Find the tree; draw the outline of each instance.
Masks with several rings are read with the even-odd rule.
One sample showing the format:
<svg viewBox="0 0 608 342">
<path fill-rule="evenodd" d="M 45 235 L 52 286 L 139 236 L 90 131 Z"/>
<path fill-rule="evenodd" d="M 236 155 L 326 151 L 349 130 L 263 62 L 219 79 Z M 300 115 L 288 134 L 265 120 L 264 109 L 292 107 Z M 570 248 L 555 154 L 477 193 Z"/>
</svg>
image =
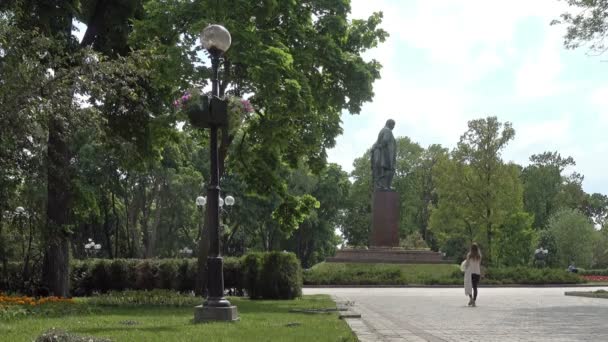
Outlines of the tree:
<svg viewBox="0 0 608 342">
<path fill-rule="evenodd" d="M 500 227 L 497 233 L 497 263 L 506 266 L 526 266 L 532 258 L 534 250 L 534 245 L 536 241 L 535 232 L 532 227 L 532 215 L 522 211 L 517 213 L 510 215 Z"/>
<path fill-rule="evenodd" d="M 549 220 L 548 229 L 554 237 L 557 247 L 557 252 L 559 264 L 564 267 L 573 261 L 580 267 L 588 267 L 592 264 L 594 236 L 595 232 L 592 224 L 588 218 L 578 210 L 572 209 L 562 209 L 554 214 Z"/>
<path fill-rule="evenodd" d="M 23 63 L 14 66 L 19 70 L 28 62 L 37 64 L 37 68 L 47 74 L 43 82 L 24 82 L 25 92 L 13 94 L 10 98 L 22 108 L 24 96 L 29 96 L 29 104 L 24 109 L 37 108 L 28 113 L 47 130 L 48 139 L 46 143 L 47 163 L 47 225 L 45 231 L 46 248 L 43 270 L 43 281 L 55 295 L 68 296 L 69 248 L 70 236 L 73 232 L 73 225 L 70 219 L 72 214 L 74 186 L 70 181 L 73 170 L 74 151 L 70 145 L 70 139 L 81 123 L 82 113 L 91 113 L 79 107 L 74 99 L 75 94 L 90 96 L 92 106 L 106 114 L 106 118 L 114 130 L 136 140 L 146 133 L 146 121 L 150 107 L 146 108 L 146 79 L 136 60 L 117 56 L 122 51 L 126 51 L 126 37 L 129 32 L 129 23 L 139 5 L 139 1 L 110 5 L 95 1 L 78 2 L 72 1 L 8 1 L 1 4 L 2 17 L 6 24 L 22 31 L 21 38 L 29 36 L 30 40 L 46 41 L 46 46 L 33 45 L 38 49 L 30 49 Z M 88 24 L 87 33 L 80 44 L 72 37 L 73 21 L 78 16 Z M 113 57 L 120 59 L 119 63 L 105 62 L 104 56 L 97 55 L 87 48 L 91 45 Z M 106 15 L 112 22 L 105 20 Z"/>
<path fill-rule="evenodd" d="M 590 195 L 587 193 L 585 202 L 583 208 L 584 212 L 594 223 L 598 228 L 604 227 L 608 221 L 608 196 L 598 193 L 594 193 Z"/>
<path fill-rule="evenodd" d="M 437 189 L 439 200 L 431 215 L 431 228 L 445 244 L 454 235 L 464 235 L 469 242 L 480 241 L 485 248 L 485 260 L 491 264 L 494 258 L 493 241 L 498 230 L 510 216 L 523 210 L 522 189 L 519 179 L 519 169 L 514 165 L 505 165 L 500 158 L 500 152 L 514 136 L 515 132 L 509 123 L 501 124 L 495 116 L 468 122 L 469 129 L 461 137 L 456 149 L 452 153 L 452 159 L 442 161 L 437 169 Z"/>
<path fill-rule="evenodd" d="M 559 207 L 563 205 L 560 200 L 564 200 L 564 195 L 558 196 L 562 191 L 564 184 L 564 179 L 562 173 L 566 167 L 572 166 L 576 165 L 572 157 L 562 158 L 560 154 L 556 152 L 544 152 L 544 153 L 532 155 L 530 158 L 531 164 L 522 170 L 522 180 L 524 187 L 524 206 L 526 211 L 534 215 L 534 226 L 538 229 L 544 228 L 548 219 Z"/>
<path fill-rule="evenodd" d="M 333 256 L 340 240 L 336 233 L 336 229 L 340 223 L 340 214 L 345 206 L 350 186 L 347 174 L 337 164 L 329 164 L 318 176 L 311 174 L 309 170 L 301 168 L 293 172 L 289 180 L 291 193 L 309 193 L 319 201 L 319 208 L 315 209 L 308 218 L 301 223 L 296 231 L 283 244 L 287 250 L 294 251 L 301 261 L 303 267 L 307 268 L 323 260 L 328 256 Z"/>
<path fill-rule="evenodd" d="M 608 0 L 566 0 L 569 5 L 577 10 L 579 13 L 563 13 L 560 20 L 552 20 L 551 25 L 562 24 L 568 25 L 565 37 L 564 44 L 568 49 L 574 49 L 589 43 L 589 50 L 597 54 L 603 54 L 608 48 L 605 42 L 606 37 L 608 33 Z"/>
<path fill-rule="evenodd" d="M 371 201 L 372 187 L 370 153 L 369 149 L 363 156 L 354 160 L 353 164 L 354 168 L 350 175 L 352 183 L 347 201 L 342 224 L 340 228 L 343 236 L 347 244 L 353 246 L 367 246 L 369 243 L 369 235 L 371 231 Z"/>
<path fill-rule="evenodd" d="M 608 268 L 608 232 L 605 228 L 598 231 L 596 230 L 594 235 L 593 252 L 593 257 L 592 268 Z"/>
</svg>

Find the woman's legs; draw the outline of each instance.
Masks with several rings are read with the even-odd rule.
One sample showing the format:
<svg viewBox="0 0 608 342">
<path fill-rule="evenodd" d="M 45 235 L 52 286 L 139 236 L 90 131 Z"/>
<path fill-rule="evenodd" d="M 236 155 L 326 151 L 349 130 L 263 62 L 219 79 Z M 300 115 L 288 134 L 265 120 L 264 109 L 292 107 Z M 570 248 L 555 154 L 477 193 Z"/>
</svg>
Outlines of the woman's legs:
<svg viewBox="0 0 608 342">
<path fill-rule="evenodd" d="M 478 289 L 477 289 L 480 278 L 480 275 L 478 274 L 472 274 L 472 280 L 473 296 L 473 300 L 475 301 L 477 297 L 478 293 Z"/>
</svg>

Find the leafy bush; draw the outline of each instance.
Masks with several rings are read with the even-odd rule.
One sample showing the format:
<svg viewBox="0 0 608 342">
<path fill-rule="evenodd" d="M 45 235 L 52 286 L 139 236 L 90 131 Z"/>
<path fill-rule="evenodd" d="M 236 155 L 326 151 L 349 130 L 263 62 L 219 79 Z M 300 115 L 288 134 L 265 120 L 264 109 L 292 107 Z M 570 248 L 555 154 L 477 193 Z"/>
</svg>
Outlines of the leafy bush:
<svg viewBox="0 0 608 342">
<path fill-rule="evenodd" d="M 302 296 L 302 272 L 299 260 L 293 253 L 280 252 L 271 252 L 264 255 L 262 268 L 260 274 L 262 286 L 262 297 L 265 299 L 291 299 Z"/>
<path fill-rule="evenodd" d="M 599 276 L 608 276 L 608 269 L 588 269 L 590 270 L 583 269 L 579 269 L 579 270 L 578 274 L 582 275 Z"/>
<path fill-rule="evenodd" d="M 410 264 L 399 265 L 393 264 L 360 264 L 322 263 L 304 272 L 304 283 L 308 285 L 459 285 L 463 284 L 463 274 L 456 265 Z M 480 283 L 485 284 L 568 284 L 585 282 L 578 276 L 560 269 L 543 269 L 523 267 L 513 267 L 509 268 L 487 268 Z"/>
<path fill-rule="evenodd" d="M 105 259 L 96 259 L 93 264 L 91 268 L 91 278 L 96 290 L 100 291 L 104 293 L 110 290 L 112 286 L 112 279 L 110 273 L 110 261 Z"/>
<path fill-rule="evenodd" d="M 224 285 L 225 289 L 232 291 L 230 292 L 236 291 L 236 293 L 241 293 L 243 288 L 243 278 L 241 274 L 241 259 L 237 258 L 224 258 L 223 270 L 224 280 Z"/>
<path fill-rule="evenodd" d="M 130 283 L 128 275 L 130 274 L 129 269 L 128 261 L 124 259 L 115 259 L 111 261 L 109 268 L 111 283 L 110 290 L 122 290 L 127 289 Z"/>
<path fill-rule="evenodd" d="M 462 274 L 456 265 L 444 264 L 435 265 L 431 264 L 361 264 L 336 263 L 320 263 L 304 273 L 304 280 L 305 284 L 316 285 L 401 285 L 414 284 L 418 285 L 445 284 L 458 284 L 462 283 Z"/>
<path fill-rule="evenodd" d="M 158 279 L 158 264 L 153 261 L 149 260 L 141 260 L 136 267 L 136 273 L 135 288 L 141 290 L 151 290 L 157 287 Z"/>
<path fill-rule="evenodd" d="M 178 261 L 174 259 L 165 259 L 159 263 L 158 268 L 158 280 L 159 282 L 158 287 L 162 289 L 175 289 L 177 286 Z"/>
<path fill-rule="evenodd" d="M 243 257 L 241 265 L 241 271 L 243 279 L 243 285 L 250 299 L 256 299 L 262 296 L 262 283 L 260 279 L 260 275 L 263 261 L 263 253 L 254 253 L 256 252 L 247 254 Z"/>
<path fill-rule="evenodd" d="M 193 291 L 197 272 L 197 259 L 100 259 L 72 260 L 70 278 L 72 296 L 87 296 L 97 292 L 105 293 L 109 291 L 165 289 L 186 292 Z M 225 288 L 235 295 L 242 295 L 245 289 L 252 298 L 258 298 L 263 296 L 262 289 L 265 285 L 262 281 L 261 273 L 264 266 L 265 255 L 269 253 L 251 253 L 241 258 L 228 257 L 224 259 L 224 282 Z M 272 284 L 280 296 L 289 297 L 301 292 L 301 270 L 295 267 L 294 260 L 299 263 L 295 256 L 287 256 L 285 260 L 276 256 L 268 260 L 274 264 L 265 270 L 279 283 Z M 17 280 L 21 264 L 15 263 L 6 271 L 16 275 L 11 276 L 11 286 L 0 290 L 15 292 L 20 290 L 23 283 L 18 284 Z M 278 267 L 277 272 L 273 271 L 272 267 Z M 277 295 L 269 298 L 283 298 Z M 288 272 L 282 276 L 280 272 Z M 298 279 L 298 269 L 300 274 Z"/>
<path fill-rule="evenodd" d="M 197 266 L 196 259 L 183 259 L 180 263 L 178 267 L 177 274 L 177 290 L 181 292 L 185 292 L 192 291 L 195 286 L 195 278 L 197 271 Z"/>
<path fill-rule="evenodd" d="M 543 269 L 524 267 L 507 267 L 505 268 L 488 268 L 482 281 L 482 283 L 493 284 L 572 284 L 585 282 L 579 276 L 562 269 L 557 269 L 543 268 Z"/>
<path fill-rule="evenodd" d="M 80 260 L 73 260 L 71 264 L 70 281 L 71 289 L 71 293 L 77 296 L 81 296 L 90 295 L 92 291 L 93 285 L 93 281 L 91 275 L 90 269 L 91 263 Z"/>
</svg>

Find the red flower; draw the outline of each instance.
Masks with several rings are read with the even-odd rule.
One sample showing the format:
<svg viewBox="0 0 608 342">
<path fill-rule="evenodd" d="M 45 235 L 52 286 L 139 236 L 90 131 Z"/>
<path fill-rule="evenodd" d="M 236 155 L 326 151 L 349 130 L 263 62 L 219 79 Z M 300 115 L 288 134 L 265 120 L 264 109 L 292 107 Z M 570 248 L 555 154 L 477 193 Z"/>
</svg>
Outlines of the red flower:
<svg viewBox="0 0 608 342">
<path fill-rule="evenodd" d="M 588 281 L 604 282 L 608 282 L 608 276 L 592 275 L 586 275 L 582 276 L 582 278 Z"/>
</svg>

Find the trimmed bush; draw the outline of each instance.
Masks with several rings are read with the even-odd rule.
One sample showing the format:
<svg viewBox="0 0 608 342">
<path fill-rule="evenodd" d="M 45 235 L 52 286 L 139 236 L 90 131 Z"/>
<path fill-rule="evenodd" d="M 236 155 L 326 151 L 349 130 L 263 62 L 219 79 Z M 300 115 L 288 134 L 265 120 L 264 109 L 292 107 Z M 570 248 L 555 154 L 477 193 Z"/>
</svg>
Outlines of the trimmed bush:
<svg viewBox="0 0 608 342">
<path fill-rule="evenodd" d="M 197 259 L 183 259 L 180 263 L 178 267 L 177 274 L 177 290 L 181 292 L 185 292 L 192 291 L 195 286 L 195 279 L 197 271 Z"/>
<path fill-rule="evenodd" d="M 583 275 L 602 276 L 608 276 L 608 269 L 591 269 L 585 270 L 587 269 L 579 269 L 578 272 L 579 275 Z"/>
<path fill-rule="evenodd" d="M 94 285 L 94 289 L 103 293 L 105 293 L 111 289 L 112 285 L 112 281 L 110 273 L 110 260 L 102 259 L 96 259 L 93 264 L 90 271 L 91 273 L 91 280 Z"/>
<path fill-rule="evenodd" d="M 463 274 L 456 265 L 408 264 L 401 265 L 391 264 L 355 264 L 333 263 L 323 263 L 315 266 L 303 274 L 306 285 L 444 285 L 463 285 Z M 568 284 L 581 283 L 586 281 L 575 274 L 569 273 L 561 269 L 542 269 L 525 267 L 495 268 L 489 267 L 483 272 L 481 284 L 493 285 L 514 284 Z"/>
<path fill-rule="evenodd" d="M 494 268 L 490 267 L 486 271 L 484 279 L 482 279 L 482 283 L 493 284 L 572 284 L 585 282 L 585 281 L 576 274 L 570 273 L 565 270 L 559 269 L 541 268 L 543 269 L 524 267 L 516 267 Z"/>
<path fill-rule="evenodd" d="M 243 284 L 249 298 L 254 299 L 260 298 L 262 295 L 262 284 L 260 280 L 260 274 L 262 266 L 263 258 L 264 253 L 257 253 L 249 253 L 243 257 L 241 265 L 241 272 L 243 279 Z"/>
<path fill-rule="evenodd" d="M 98 259 L 72 260 L 70 273 L 71 293 L 75 296 L 88 296 L 96 292 L 104 293 L 111 291 L 164 289 L 182 292 L 190 292 L 194 290 L 197 271 L 197 261 L 194 257 L 189 259 Z M 275 252 L 271 253 L 250 253 L 241 258 L 228 257 L 224 258 L 224 287 L 232 295 L 243 295 L 245 289 L 252 298 L 266 298 L 270 299 L 293 298 L 301 295 L 302 279 L 302 272 L 296 257 L 292 254 Z M 8 292 L 21 291 L 22 282 L 19 278 L 20 263 L 10 263 L 10 268 L 7 267 L 8 279 L 1 284 L 0 290 Z M 270 290 L 262 290 L 270 285 Z M 37 275 L 34 280 L 41 278 Z"/>
<path fill-rule="evenodd" d="M 151 290 L 157 287 L 158 281 L 158 265 L 156 262 L 149 260 L 141 260 L 136 267 L 136 271 L 135 288 L 139 290 Z"/>
<path fill-rule="evenodd" d="M 158 265 L 158 274 L 159 288 L 164 289 L 175 289 L 177 286 L 177 279 L 178 269 L 179 265 L 177 260 L 173 259 L 163 259 Z"/>
<path fill-rule="evenodd" d="M 224 280 L 224 288 L 232 293 L 238 293 L 242 292 L 243 286 L 243 278 L 241 274 L 241 259 L 237 258 L 224 258 L 223 270 Z"/>
<path fill-rule="evenodd" d="M 293 299 L 302 295 L 302 271 L 300 263 L 295 254 L 283 252 L 271 252 L 264 255 L 262 267 L 260 274 L 262 287 L 262 297 L 265 299 Z"/>
<path fill-rule="evenodd" d="M 128 260 L 124 259 L 115 259 L 111 260 L 109 268 L 111 283 L 110 289 L 113 290 L 120 291 L 124 290 L 129 287 L 129 269 Z"/>
</svg>

